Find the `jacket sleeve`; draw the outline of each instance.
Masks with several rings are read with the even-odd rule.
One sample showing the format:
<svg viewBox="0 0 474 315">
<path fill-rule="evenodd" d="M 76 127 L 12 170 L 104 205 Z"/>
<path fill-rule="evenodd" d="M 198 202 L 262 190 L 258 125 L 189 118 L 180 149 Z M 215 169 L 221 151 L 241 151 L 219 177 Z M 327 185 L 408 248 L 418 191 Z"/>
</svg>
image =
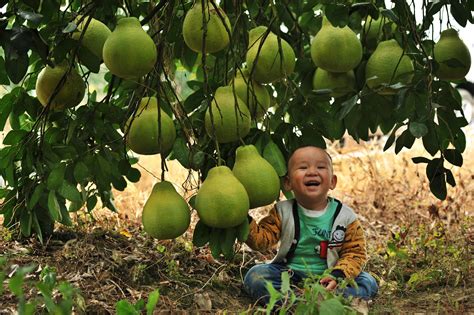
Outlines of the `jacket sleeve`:
<svg viewBox="0 0 474 315">
<path fill-rule="evenodd" d="M 339 253 L 339 258 L 336 263 L 331 274 L 336 277 L 340 277 L 353 278 L 357 277 L 360 273 L 367 260 L 366 243 L 363 230 L 359 220 L 357 218 L 355 221 L 348 225 L 344 241 L 341 249 Z"/>
<path fill-rule="evenodd" d="M 257 223 L 252 217 L 250 224 L 250 230 L 248 238 L 246 244 L 251 248 L 258 251 L 265 250 L 276 244 L 279 241 L 281 228 L 281 220 L 276 210 L 276 206 L 270 210 L 268 215 L 262 219 Z"/>
</svg>

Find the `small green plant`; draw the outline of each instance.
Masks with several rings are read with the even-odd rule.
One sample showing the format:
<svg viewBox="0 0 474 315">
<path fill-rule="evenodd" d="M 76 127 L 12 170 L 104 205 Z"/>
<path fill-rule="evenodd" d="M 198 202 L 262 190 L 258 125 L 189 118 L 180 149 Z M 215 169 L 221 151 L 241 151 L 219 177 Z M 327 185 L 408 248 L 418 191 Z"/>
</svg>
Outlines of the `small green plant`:
<svg viewBox="0 0 474 315">
<path fill-rule="evenodd" d="M 327 290 L 318 282 L 324 275 L 311 275 L 303 280 L 303 287 L 296 287 L 292 286 L 288 272 L 284 272 L 281 276 L 282 282 L 281 289 L 277 291 L 269 281 L 267 284 L 267 289 L 270 295 L 270 300 L 266 307 L 257 310 L 266 314 L 276 314 L 283 315 L 288 313 L 303 314 L 356 314 L 356 311 L 349 306 L 350 299 L 345 298 L 337 292 Z M 340 290 L 344 288 L 349 284 L 344 280 L 339 286 Z"/>
<path fill-rule="evenodd" d="M 0 283 L 7 283 L 6 287 L 0 286 L 0 295 L 5 293 L 6 288 L 17 298 L 17 310 L 19 314 L 26 315 L 46 312 L 49 314 L 54 314 L 61 315 L 72 314 L 72 312 L 81 313 L 85 312 L 85 303 L 80 291 L 71 284 L 67 282 L 58 282 L 55 270 L 48 267 L 43 268 L 37 278 L 33 272 L 38 269 L 36 265 L 18 266 L 11 266 L 15 269 L 7 275 L 7 261 L 4 257 L 0 257 Z"/>
<path fill-rule="evenodd" d="M 142 314 L 142 311 L 146 310 L 146 315 L 152 315 L 154 311 L 160 296 L 158 288 L 149 294 L 147 303 L 142 299 L 138 300 L 137 302 L 133 304 L 128 301 L 123 299 L 116 303 L 116 315 L 138 315 Z"/>
</svg>

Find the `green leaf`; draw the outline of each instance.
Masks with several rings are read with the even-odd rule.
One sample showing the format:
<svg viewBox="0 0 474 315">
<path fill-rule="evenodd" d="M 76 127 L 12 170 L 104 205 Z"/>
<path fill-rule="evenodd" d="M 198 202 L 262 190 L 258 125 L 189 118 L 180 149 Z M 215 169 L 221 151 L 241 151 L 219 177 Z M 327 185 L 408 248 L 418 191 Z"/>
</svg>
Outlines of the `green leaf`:
<svg viewBox="0 0 474 315">
<path fill-rule="evenodd" d="M 116 303 L 116 314 L 119 315 L 140 315 L 140 311 L 136 310 L 134 306 L 127 301 L 125 300 L 120 300 L 120 301 Z"/>
<path fill-rule="evenodd" d="M 206 225 L 200 220 L 196 223 L 193 234 L 193 244 L 198 247 L 201 247 L 208 243 L 209 241 L 212 228 Z"/>
<path fill-rule="evenodd" d="M 446 175 L 446 179 L 447 183 L 451 185 L 453 187 L 457 186 L 456 185 L 456 182 L 454 177 L 451 171 L 452 170 L 446 169 L 445 171 Z"/>
<path fill-rule="evenodd" d="M 93 53 L 90 50 L 83 46 L 81 46 L 78 52 L 78 56 L 81 63 L 82 64 L 88 68 L 91 72 L 95 73 L 99 73 L 102 60 L 99 58 Z"/>
<path fill-rule="evenodd" d="M 282 272 L 281 275 L 281 290 L 280 290 L 283 294 L 287 294 L 290 290 L 290 277 L 288 272 Z"/>
<path fill-rule="evenodd" d="M 26 73 L 28 69 L 29 63 L 29 58 L 27 53 L 18 51 L 12 49 L 7 49 L 5 61 L 5 67 L 9 78 L 14 84 L 18 84 L 22 80 Z"/>
<path fill-rule="evenodd" d="M 135 168 L 130 168 L 130 169 L 126 176 L 129 181 L 135 183 L 139 181 L 141 177 L 141 174 L 139 170 Z"/>
<path fill-rule="evenodd" d="M 67 209 L 65 204 L 61 204 L 60 207 L 61 219 L 59 222 L 67 226 L 72 226 L 72 223 L 68 209 Z M 73 202 L 72 202 L 71 205 L 75 203 Z M 77 208 L 77 205 L 76 206 Z"/>
<path fill-rule="evenodd" d="M 249 235 L 250 229 L 250 225 L 247 217 L 238 227 L 237 225 L 237 240 L 241 242 L 245 242 L 247 239 Z"/>
<path fill-rule="evenodd" d="M 186 112 L 188 114 L 192 112 L 197 108 L 206 100 L 203 89 L 199 89 L 187 97 L 185 101 L 184 102 L 184 108 Z"/>
<path fill-rule="evenodd" d="M 76 186 L 72 185 L 68 182 L 64 181 L 62 185 L 59 187 L 58 192 L 60 195 L 69 200 L 75 202 L 82 202 L 82 197 L 79 191 Z"/>
<path fill-rule="evenodd" d="M 20 16 L 24 19 L 34 24 L 34 25 L 38 25 L 40 23 L 43 16 L 40 14 L 39 14 L 32 12 L 21 10 L 19 10 L 18 13 L 19 17 Z"/>
<path fill-rule="evenodd" d="M 158 302 L 160 295 L 159 290 L 157 289 L 155 290 L 149 294 L 148 299 L 146 306 L 146 311 L 147 315 L 153 315 L 153 313 Z"/>
<path fill-rule="evenodd" d="M 433 194 L 439 199 L 441 200 L 445 200 L 447 195 L 447 191 L 446 184 L 445 175 L 446 174 L 442 173 L 441 174 L 437 174 L 437 175 L 430 179 L 430 189 Z"/>
<path fill-rule="evenodd" d="M 173 145 L 172 158 L 177 159 L 183 167 L 188 168 L 190 167 L 190 162 L 189 160 L 190 152 L 185 140 L 184 138 L 178 137 L 175 141 Z"/>
<path fill-rule="evenodd" d="M 24 276 L 20 274 L 15 274 L 14 276 L 10 278 L 8 282 L 8 286 L 11 292 L 18 298 L 23 297 L 23 288 Z"/>
<path fill-rule="evenodd" d="M 285 176 L 287 172 L 287 167 L 285 159 L 282 152 L 281 151 L 277 144 L 272 141 L 270 141 L 265 147 L 264 149 L 263 156 L 274 168 L 279 176 Z"/>
<path fill-rule="evenodd" d="M 80 161 L 78 162 L 77 162 L 74 168 L 73 174 L 74 178 L 78 183 L 82 183 L 86 181 L 89 176 L 89 170 L 87 166 L 84 162 Z"/>
<path fill-rule="evenodd" d="M 28 201 L 27 205 L 27 209 L 33 209 L 34 207 L 38 202 L 42 196 L 45 188 L 45 184 L 43 183 L 41 183 L 37 185 L 34 190 L 33 193 Z"/>
<path fill-rule="evenodd" d="M 31 235 L 32 219 L 32 213 L 25 208 L 24 207 L 20 207 L 17 211 L 19 211 L 21 215 L 20 218 L 20 229 L 23 236 L 28 237 Z"/>
<path fill-rule="evenodd" d="M 395 152 L 397 154 L 400 152 L 403 147 L 410 148 L 411 148 L 415 140 L 415 139 L 408 129 L 406 129 L 399 137 L 396 141 Z"/>
<path fill-rule="evenodd" d="M 56 197 L 56 192 L 53 190 L 51 190 L 48 195 L 48 210 L 51 217 L 54 221 L 60 221 L 61 219 L 61 212 L 59 204 Z"/>
<path fill-rule="evenodd" d="M 341 120 L 345 118 L 352 110 L 357 103 L 359 99 L 359 97 L 357 94 L 345 101 L 341 104 L 341 108 L 339 113 L 338 115 L 338 119 Z"/>
<path fill-rule="evenodd" d="M 463 164 L 463 158 L 461 154 L 461 153 L 454 149 L 447 149 L 443 151 L 443 154 L 446 160 L 453 165 L 461 167 Z"/>
<path fill-rule="evenodd" d="M 455 20 L 463 27 L 466 27 L 467 21 L 469 17 L 470 11 L 465 9 L 460 3 L 456 1 L 452 1 L 451 4 L 450 11 Z"/>
<path fill-rule="evenodd" d="M 48 177 L 47 182 L 47 188 L 50 190 L 55 190 L 60 188 L 63 183 L 66 166 L 63 162 L 51 171 Z"/>
<path fill-rule="evenodd" d="M 95 207 L 97 203 L 97 197 L 94 195 L 90 196 L 87 200 L 87 208 L 89 212 L 93 210 Z"/>
<path fill-rule="evenodd" d="M 9 85 L 10 83 L 10 79 L 9 81 L 8 76 L 6 72 L 5 65 L 5 61 L 3 57 L 1 55 L 0 57 L 0 85 Z"/>
<path fill-rule="evenodd" d="M 15 98 L 15 96 L 13 93 L 9 93 L 4 96 L 0 99 L 0 131 L 3 131 L 7 120 L 12 110 L 13 103 Z"/>
<path fill-rule="evenodd" d="M 222 251 L 221 248 L 221 238 L 223 238 L 224 234 L 224 229 L 214 228 L 212 228 L 209 241 L 209 248 L 210 246 L 212 256 L 217 259 L 220 255 Z"/>
<path fill-rule="evenodd" d="M 429 158 L 421 157 L 413 157 L 412 160 L 415 164 L 425 163 L 429 163 L 431 160 L 427 159 Z"/>
<path fill-rule="evenodd" d="M 420 138 L 424 136 L 428 133 L 428 128 L 424 123 L 413 121 L 412 120 L 409 124 L 409 129 L 412 135 L 416 138 Z"/>
<path fill-rule="evenodd" d="M 7 135 L 4 140 L 3 143 L 5 145 L 14 145 L 20 142 L 29 132 L 24 130 L 11 130 Z"/>
<path fill-rule="evenodd" d="M 232 228 L 228 228 L 224 229 L 224 231 L 223 235 L 220 239 L 220 245 L 221 251 L 225 258 L 229 260 L 234 256 L 234 250 L 233 246 L 235 242 L 237 234 L 237 230 L 236 227 L 230 227 Z"/>
<path fill-rule="evenodd" d="M 460 132 L 456 134 L 453 143 L 454 147 L 460 152 L 464 152 L 464 151 L 466 147 L 466 137 L 463 131 L 461 129 Z"/>
<path fill-rule="evenodd" d="M 345 313 L 345 309 L 343 304 L 336 298 L 331 298 L 321 302 L 319 305 L 319 315 L 328 315 L 339 314 L 343 314 Z"/>
<path fill-rule="evenodd" d="M 430 181 L 436 176 L 443 174 L 444 168 L 443 163 L 443 159 L 439 158 L 435 158 L 429 162 L 426 169 L 426 173 L 427 177 Z"/>
<path fill-rule="evenodd" d="M 428 125 L 428 130 L 427 134 L 424 135 L 422 139 L 424 147 L 427 151 L 429 153 L 433 156 L 439 151 L 438 137 L 434 128 L 436 126 L 433 122 Z"/>
<path fill-rule="evenodd" d="M 326 16 L 333 26 L 338 27 L 343 27 L 347 25 L 349 21 L 349 11 L 350 7 L 345 5 L 339 4 L 329 4 L 325 6 L 325 14 Z"/>
</svg>

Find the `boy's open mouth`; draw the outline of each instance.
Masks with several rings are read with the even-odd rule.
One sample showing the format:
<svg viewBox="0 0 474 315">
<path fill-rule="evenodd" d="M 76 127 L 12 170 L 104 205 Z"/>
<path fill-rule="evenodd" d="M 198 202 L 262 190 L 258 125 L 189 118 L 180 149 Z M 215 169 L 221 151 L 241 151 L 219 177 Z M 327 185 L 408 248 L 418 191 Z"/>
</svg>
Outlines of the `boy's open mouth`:
<svg viewBox="0 0 474 315">
<path fill-rule="evenodd" d="M 320 184 L 320 182 L 315 180 L 312 180 L 307 182 L 306 181 L 305 186 L 319 186 Z"/>
</svg>

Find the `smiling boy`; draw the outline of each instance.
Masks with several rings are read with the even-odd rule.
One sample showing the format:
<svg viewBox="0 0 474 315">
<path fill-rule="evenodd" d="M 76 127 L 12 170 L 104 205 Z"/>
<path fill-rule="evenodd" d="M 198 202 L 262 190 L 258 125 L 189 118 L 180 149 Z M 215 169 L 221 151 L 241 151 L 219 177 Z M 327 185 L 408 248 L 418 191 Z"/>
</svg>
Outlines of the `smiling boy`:
<svg viewBox="0 0 474 315">
<path fill-rule="evenodd" d="M 269 263 L 253 266 L 247 273 L 244 280 L 244 289 L 261 304 L 269 303 L 269 295 L 266 289 L 266 282 L 271 282 L 278 291 L 281 287 L 281 273 L 289 271 L 292 283 L 296 284 L 311 274 L 320 275 L 330 267 L 330 276 L 321 277 L 320 282 L 328 290 L 335 290 L 340 279 L 345 278 L 354 279 L 359 288 L 347 287 L 341 292 L 345 295 L 366 299 L 374 297 L 378 289 L 375 279 L 369 274 L 362 271 L 363 265 L 367 262 L 366 245 L 364 235 L 361 225 L 354 211 L 336 199 L 328 197 L 328 192 L 336 187 L 337 177 L 333 172 L 332 159 L 325 150 L 310 145 L 296 149 L 291 155 L 288 162 L 288 174 L 285 179 L 285 189 L 293 191 L 295 199 L 278 202 L 268 215 L 259 222 L 251 221 L 249 238 L 246 243 L 253 249 L 263 250 L 281 242 L 276 255 Z"/>
</svg>

